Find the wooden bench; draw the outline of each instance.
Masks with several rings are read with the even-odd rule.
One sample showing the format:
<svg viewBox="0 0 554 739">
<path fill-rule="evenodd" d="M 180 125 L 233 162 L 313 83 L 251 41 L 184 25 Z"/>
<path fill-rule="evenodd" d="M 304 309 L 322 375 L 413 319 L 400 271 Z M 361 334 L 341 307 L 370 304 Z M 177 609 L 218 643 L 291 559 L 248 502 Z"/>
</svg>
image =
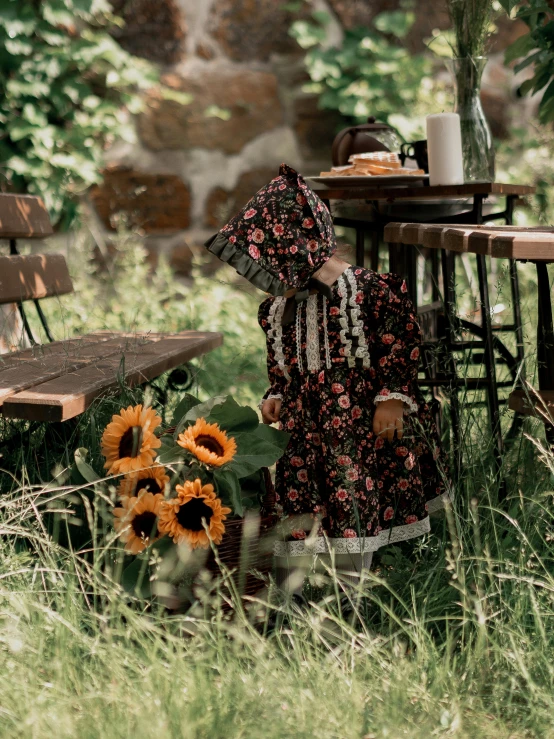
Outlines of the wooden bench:
<svg viewBox="0 0 554 739">
<path fill-rule="evenodd" d="M 54 422 L 66 421 L 84 412 L 97 397 L 118 389 L 123 382 L 130 386 L 144 383 L 220 346 L 224 340 L 220 333 L 185 331 L 176 334 L 147 332 L 135 333 L 101 331 L 55 342 L 38 300 L 73 293 L 73 285 L 64 256 L 60 254 L 46 254 L 20 255 L 17 250 L 16 238 L 42 238 L 52 233 L 48 216 L 41 199 L 29 196 L 0 195 L 0 237 L 9 239 L 10 255 L 0 256 L 0 306 L 15 305 L 30 347 L 0 355 L 0 411 L 6 418 Z M 23 304 L 34 302 L 50 344 L 39 344 L 31 331 Z"/>
</svg>

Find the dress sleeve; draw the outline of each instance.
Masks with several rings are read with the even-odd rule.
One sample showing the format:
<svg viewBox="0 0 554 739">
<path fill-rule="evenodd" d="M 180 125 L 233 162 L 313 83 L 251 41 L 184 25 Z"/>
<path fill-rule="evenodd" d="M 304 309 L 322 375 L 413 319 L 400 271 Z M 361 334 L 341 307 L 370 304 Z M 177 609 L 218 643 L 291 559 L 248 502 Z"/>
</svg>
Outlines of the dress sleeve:
<svg viewBox="0 0 554 739">
<path fill-rule="evenodd" d="M 281 335 L 281 327 L 276 325 L 275 316 L 277 304 L 275 303 L 275 299 L 271 298 L 261 303 L 258 314 L 258 322 L 266 335 L 267 347 L 267 369 L 270 386 L 263 397 L 260 405 L 266 400 L 270 398 L 275 398 L 282 399 L 284 391 L 290 379 L 284 364 L 284 358 L 277 356 L 280 345 L 282 354 Z"/>
<path fill-rule="evenodd" d="M 403 400 L 409 412 L 414 413 L 418 410 L 417 394 L 416 392 L 421 340 L 421 333 L 414 306 L 408 295 L 406 284 L 399 276 L 392 274 L 379 275 L 376 286 L 370 291 L 368 322 L 373 346 L 371 368 L 372 381 L 377 393 L 372 401 L 376 403 L 393 398 Z"/>
</svg>

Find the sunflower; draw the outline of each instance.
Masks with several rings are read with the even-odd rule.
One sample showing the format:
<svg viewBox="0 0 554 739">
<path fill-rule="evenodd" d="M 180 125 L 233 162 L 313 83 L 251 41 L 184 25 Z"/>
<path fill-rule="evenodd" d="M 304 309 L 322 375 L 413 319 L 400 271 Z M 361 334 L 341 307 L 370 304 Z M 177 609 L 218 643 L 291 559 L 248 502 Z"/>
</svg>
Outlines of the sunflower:
<svg viewBox="0 0 554 739">
<path fill-rule="evenodd" d="M 139 405 L 122 409 L 120 414 L 114 415 L 104 431 L 101 442 L 102 452 L 106 460 L 104 467 L 112 474 L 132 472 L 151 466 L 156 455 L 154 450 L 161 446 L 161 441 L 155 436 L 154 431 L 161 423 L 161 419 L 153 409 Z"/>
<path fill-rule="evenodd" d="M 179 435 L 177 443 L 182 447 L 190 451 L 199 461 L 212 466 L 221 466 L 231 461 L 236 453 L 237 449 L 235 439 L 230 437 L 215 424 L 208 424 L 203 418 L 199 418 L 193 426 L 189 426 L 185 431 Z"/>
<path fill-rule="evenodd" d="M 210 539 L 216 544 L 220 544 L 225 530 L 223 522 L 232 509 L 222 506 L 221 500 L 216 496 L 213 486 L 209 484 L 203 486 L 200 478 L 175 487 L 179 497 L 172 500 L 165 500 L 161 509 L 159 521 L 159 531 L 170 535 L 177 544 L 186 542 L 191 549 L 200 548 L 208 548 Z M 206 521 L 208 532 L 203 528 L 202 519 Z"/>
<path fill-rule="evenodd" d="M 138 497 L 127 497 L 122 500 L 122 507 L 115 508 L 113 512 L 115 518 L 114 527 L 119 534 L 121 539 L 125 544 L 125 550 L 130 553 L 137 554 L 141 552 L 149 545 L 160 538 L 158 519 L 164 495 L 147 492 L 142 492 Z"/>
<path fill-rule="evenodd" d="M 146 490 L 155 494 L 164 493 L 165 487 L 169 481 L 169 477 L 166 473 L 166 469 L 162 465 L 154 464 L 154 465 L 136 473 L 130 473 L 124 476 L 121 480 L 117 490 L 117 493 L 120 499 L 137 495 L 142 490 Z"/>
</svg>

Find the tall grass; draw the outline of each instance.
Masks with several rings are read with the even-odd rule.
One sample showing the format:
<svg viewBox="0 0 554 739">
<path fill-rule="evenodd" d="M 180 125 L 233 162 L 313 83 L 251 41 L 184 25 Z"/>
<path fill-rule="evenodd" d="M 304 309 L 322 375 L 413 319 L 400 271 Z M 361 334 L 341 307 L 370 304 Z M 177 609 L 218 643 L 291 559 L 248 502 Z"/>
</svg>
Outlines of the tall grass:
<svg viewBox="0 0 554 739">
<path fill-rule="evenodd" d="M 495 469 L 490 441 L 483 433 L 482 410 L 465 408 L 453 507 L 433 520 L 433 533 L 424 539 L 384 549 L 358 592 L 350 592 L 353 614 L 341 612 L 344 584 L 332 568 L 327 576 L 313 575 L 304 588 L 312 606 L 302 613 L 285 603 L 270 581 L 264 595 L 244 609 L 236 598 L 234 614 L 225 616 L 218 603 L 234 598 L 228 572 L 215 580 L 200 579 L 195 586 L 196 602 L 186 614 L 172 615 L 127 595 L 119 583 L 119 565 L 106 522 L 85 502 L 95 498 L 91 486 L 74 484 L 66 473 L 75 444 L 89 447 L 92 463 L 99 462 L 98 430 L 122 400 L 140 400 L 142 390 L 126 390 L 123 398 L 101 400 L 65 439 L 46 440 L 39 429 L 16 447 L 19 463 L 3 473 L 4 494 L 0 499 L 0 736 L 71 738 L 122 737 L 328 737 L 333 739 L 419 737 L 513 738 L 554 736 L 554 564 L 552 556 L 554 457 L 541 441 L 544 432 L 540 423 L 527 419 L 524 432 L 507 455 L 500 476 Z M 214 386 L 233 376 L 246 401 L 264 384 L 262 351 L 255 332 L 255 298 L 201 279 L 191 293 L 178 298 L 170 276 L 159 275 L 149 282 L 135 251 L 126 254 L 132 265 L 99 287 L 92 278 L 83 281 L 71 307 L 65 306 L 66 331 L 128 326 L 131 317 L 138 328 L 175 327 L 223 328 L 230 338 L 221 367 L 211 364 Z M 82 524 L 95 546 L 72 550 L 56 542 L 49 533 L 49 517 L 57 510 L 76 517 L 82 499 Z M 274 612 L 284 619 L 278 630 L 267 631 L 267 619 Z M 509 497 L 498 503 L 502 477 Z M 240 380 L 245 365 L 256 379 Z M 236 304 L 244 317 L 237 321 Z"/>
</svg>

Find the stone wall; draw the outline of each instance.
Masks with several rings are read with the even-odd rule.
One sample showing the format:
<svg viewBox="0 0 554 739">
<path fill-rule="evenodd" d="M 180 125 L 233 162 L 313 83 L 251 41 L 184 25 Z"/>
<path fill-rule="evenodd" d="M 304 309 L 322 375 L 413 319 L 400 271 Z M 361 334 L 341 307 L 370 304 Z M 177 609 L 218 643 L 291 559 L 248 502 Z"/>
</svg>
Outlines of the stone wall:
<svg viewBox="0 0 554 739">
<path fill-rule="evenodd" d="M 90 193 L 101 223 L 108 232 L 122 220 L 142 232 L 154 263 L 159 251 L 168 253 L 177 272 L 185 276 L 190 272 L 191 248 L 203 242 L 277 172 L 278 165 L 284 161 L 308 175 L 329 167 L 332 138 L 345 123 L 337 113 L 319 110 L 316 96 L 303 93 L 301 87 L 307 78 L 303 66 L 303 52 L 288 33 L 294 17 L 281 0 L 111 0 L 127 22 L 116 34 L 123 47 L 160 65 L 163 86 L 146 95 L 144 111 L 136 118 L 137 141 L 133 144 L 119 142 L 108 152 L 105 184 Z M 522 30 L 505 23 L 484 88 L 484 101 L 497 134 L 506 134 L 508 102 L 514 97 L 514 81 L 501 62 L 501 48 Z M 330 42 L 339 41 L 345 29 L 362 22 L 368 24 L 377 13 L 398 8 L 399 0 L 313 0 L 313 7 L 331 13 Z M 406 41 L 412 51 L 419 51 L 433 28 L 446 28 L 449 20 L 442 4 L 419 0 L 418 22 Z"/>
</svg>

